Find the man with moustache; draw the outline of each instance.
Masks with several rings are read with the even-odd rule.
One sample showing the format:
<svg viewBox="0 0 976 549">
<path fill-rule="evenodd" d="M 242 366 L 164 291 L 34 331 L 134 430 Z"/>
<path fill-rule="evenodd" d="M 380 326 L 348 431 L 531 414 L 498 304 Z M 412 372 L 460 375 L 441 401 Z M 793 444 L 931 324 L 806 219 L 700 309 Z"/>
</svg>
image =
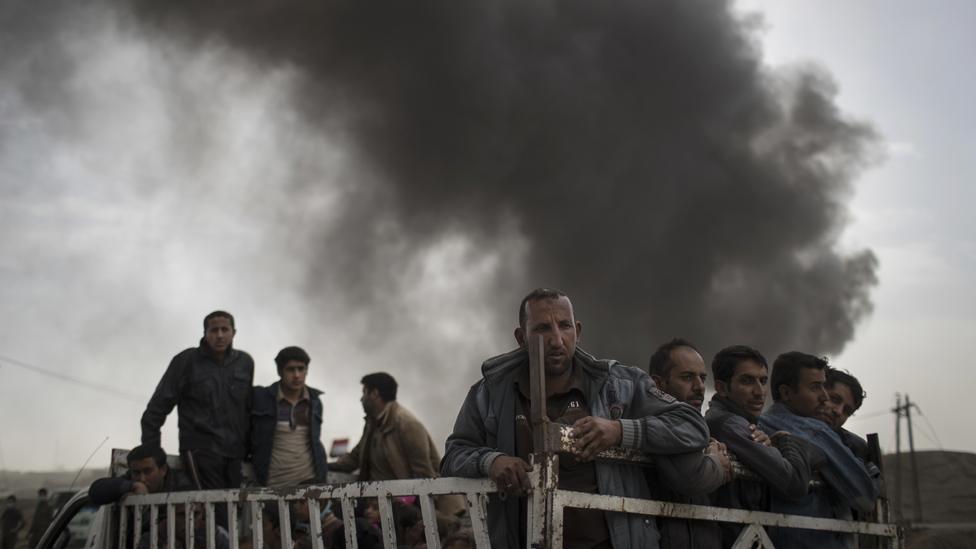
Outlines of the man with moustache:
<svg viewBox="0 0 976 549">
<path fill-rule="evenodd" d="M 699 456 L 700 470 L 693 476 L 675 478 L 671 467 L 666 463 L 650 471 L 651 490 L 655 499 L 674 502 L 701 505 L 712 505 L 711 493 L 732 479 L 731 464 L 724 444 L 712 437 L 705 452 Z M 676 338 L 659 346 L 649 360 L 649 370 L 651 378 L 660 389 L 701 413 L 707 376 L 703 359 L 695 346 L 687 340 Z M 697 521 L 660 517 L 658 523 L 661 533 L 661 546 L 666 547 L 693 547 L 705 549 L 722 547 L 719 523 L 711 521 Z"/>
<path fill-rule="evenodd" d="M 714 505 L 757 511 L 770 511 L 770 493 L 788 501 L 796 501 L 806 496 L 811 476 L 810 463 L 803 445 L 785 431 L 776 432 L 771 438 L 757 437 L 757 423 L 764 406 L 768 380 L 768 366 L 766 360 L 758 350 L 742 345 L 735 345 L 723 349 L 716 354 L 711 364 L 716 394 L 712 397 L 705 417 L 712 436 L 724 443 L 742 464 L 759 476 L 762 480 L 738 478 L 718 489 L 713 496 Z M 731 547 L 744 526 L 734 523 L 721 523 L 723 547 Z"/>
<path fill-rule="evenodd" d="M 487 360 L 482 366 L 483 378 L 472 386 L 460 410 L 441 465 L 442 475 L 493 479 L 502 493 L 489 498 L 488 523 L 492 547 L 523 548 L 526 538 L 526 491 L 530 489 L 528 457 L 533 453 L 532 430 L 528 419 L 531 407 L 529 361 L 526 347 L 531 337 L 543 337 L 545 357 L 546 412 L 551 421 L 571 425 L 578 453 L 559 455 L 559 488 L 583 492 L 646 498 L 651 495 L 641 466 L 593 460 L 600 451 L 616 446 L 652 453 L 681 470 L 694 470 L 709 437 L 703 418 L 694 410 L 658 389 L 643 370 L 596 358 L 576 346 L 583 326 L 575 318 L 571 300 L 560 291 L 541 287 L 528 294 L 520 303 L 515 338 L 520 348 Z M 566 508 L 564 518 L 564 547 L 657 548 L 659 537 L 653 520 L 637 515 Z"/>
<path fill-rule="evenodd" d="M 173 358 L 149 402 L 141 420 L 143 446 L 160 447 L 161 427 L 174 407 L 178 406 L 178 418 L 180 452 L 187 470 L 196 483 L 204 489 L 238 488 L 242 479 L 241 464 L 248 450 L 248 437 L 252 403 L 253 361 L 248 353 L 233 348 L 233 339 L 236 334 L 233 315 L 225 311 L 213 311 L 203 319 L 204 335 L 198 347 L 186 349 Z"/>
<path fill-rule="evenodd" d="M 771 510 L 775 512 L 831 518 L 850 519 L 849 512 L 844 516 L 837 516 L 837 509 L 853 509 L 863 513 L 872 510 L 877 496 L 877 489 L 862 461 L 855 456 L 831 427 L 822 421 L 828 397 L 824 386 L 828 365 L 826 360 L 809 354 L 794 351 L 780 355 L 774 363 L 772 375 L 773 406 L 760 417 L 760 426 L 769 432 L 785 431 L 809 443 L 817 454 L 812 460 L 815 469 L 824 482 L 824 487 L 811 490 L 803 499 L 792 501 L 772 494 Z M 804 548 L 845 548 L 850 536 L 829 532 L 784 528 L 775 528 L 770 530 L 770 537 L 776 546 Z"/>
</svg>

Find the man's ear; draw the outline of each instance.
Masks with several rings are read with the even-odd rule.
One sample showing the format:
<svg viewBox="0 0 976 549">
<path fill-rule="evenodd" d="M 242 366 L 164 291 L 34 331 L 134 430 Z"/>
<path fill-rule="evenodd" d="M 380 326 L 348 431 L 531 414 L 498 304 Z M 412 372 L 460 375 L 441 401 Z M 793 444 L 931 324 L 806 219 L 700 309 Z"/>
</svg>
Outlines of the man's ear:
<svg viewBox="0 0 976 549">
<path fill-rule="evenodd" d="M 580 321 L 576 321 L 575 325 L 576 329 L 577 343 L 581 342 L 582 324 Z"/>
<path fill-rule="evenodd" d="M 716 379 L 714 382 L 714 387 L 717 394 L 722 397 L 727 397 L 728 391 L 728 385 L 724 381 Z"/>
<path fill-rule="evenodd" d="M 160 467 L 159 468 L 164 476 L 168 474 L 168 464 L 165 464 L 165 463 Z"/>
<path fill-rule="evenodd" d="M 649 377 L 651 377 L 657 387 L 657 388 L 661 389 L 663 385 L 664 381 L 662 377 L 658 375 L 654 374 L 653 374 Z"/>
<path fill-rule="evenodd" d="M 525 347 L 526 343 L 525 330 L 521 327 L 517 327 L 514 331 L 514 336 L 517 343 L 520 347 Z"/>
<path fill-rule="evenodd" d="M 794 393 L 794 389 L 787 384 L 780 384 L 776 389 L 781 401 L 789 401 L 792 397 Z"/>
</svg>

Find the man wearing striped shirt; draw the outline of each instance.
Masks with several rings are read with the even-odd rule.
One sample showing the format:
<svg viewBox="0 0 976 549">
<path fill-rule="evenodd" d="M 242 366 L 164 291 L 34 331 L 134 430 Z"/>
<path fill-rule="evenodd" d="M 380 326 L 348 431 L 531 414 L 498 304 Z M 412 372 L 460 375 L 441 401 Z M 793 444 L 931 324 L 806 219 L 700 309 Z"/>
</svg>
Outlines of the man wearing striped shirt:
<svg viewBox="0 0 976 549">
<path fill-rule="evenodd" d="M 322 419 L 321 391 L 307 386 L 305 382 L 310 359 L 307 353 L 299 347 L 292 346 L 281 350 L 275 358 L 280 380 L 268 387 L 256 387 L 254 391 L 254 402 L 252 410 L 252 432 L 251 436 L 252 458 L 256 476 L 260 484 L 276 488 L 281 488 L 316 482 L 324 482 L 326 478 L 327 463 L 325 449 L 320 440 Z"/>
</svg>

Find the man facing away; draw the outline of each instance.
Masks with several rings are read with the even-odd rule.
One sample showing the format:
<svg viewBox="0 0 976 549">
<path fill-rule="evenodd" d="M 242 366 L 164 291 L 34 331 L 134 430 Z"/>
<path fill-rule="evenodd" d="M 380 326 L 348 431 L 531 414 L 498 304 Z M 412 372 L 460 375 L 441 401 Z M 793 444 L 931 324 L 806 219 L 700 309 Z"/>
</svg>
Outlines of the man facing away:
<svg viewBox="0 0 976 549">
<path fill-rule="evenodd" d="M 250 441 L 253 467 L 259 483 L 263 485 L 278 488 L 326 481 L 327 465 L 326 452 L 320 439 L 323 416 L 323 407 L 320 398 L 322 392 L 305 384 L 310 358 L 306 351 L 295 345 L 281 350 L 274 359 L 280 379 L 268 387 L 254 387 Z"/>
<path fill-rule="evenodd" d="M 592 460 L 599 452 L 614 446 L 637 449 L 694 469 L 709 437 L 703 418 L 690 407 L 657 389 L 650 377 L 640 369 L 593 357 L 577 346 L 582 326 L 575 318 L 571 301 L 563 292 L 540 287 L 524 297 L 518 309 L 519 324 L 514 333 L 519 349 L 487 360 L 482 366 L 483 378 L 471 388 L 459 412 L 453 432 L 449 437 L 441 471 L 444 476 L 490 477 L 506 497 L 490 496 L 487 517 L 492 547 L 524 547 L 526 536 L 526 501 L 522 497 L 530 487 L 527 459 L 533 452 L 530 421 L 529 357 L 525 347 L 530 338 L 543 337 L 545 354 L 546 412 L 551 421 L 571 425 L 578 455 L 559 455 L 559 488 L 618 496 L 649 498 L 650 492 L 641 466 Z M 641 516 L 588 510 L 565 509 L 564 547 L 657 547 L 659 536 L 653 521 Z"/>
<path fill-rule="evenodd" d="M 336 471 L 352 472 L 358 469 L 358 481 L 378 481 L 398 479 L 427 478 L 437 477 L 440 460 L 440 455 L 428 431 L 416 416 L 397 401 L 398 384 L 390 374 L 383 372 L 367 374 L 361 379 L 362 387 L 361 403 L 366 414 L 363 435 L 353 449 L 329 465 Z M 466 508 L 461 496 L 441 496 L 436 499 L 439 524 L 448 528 L 453 527 L 457 520 L 457 514 Z"/>
<path fill-rule="evenodd" d="M 822 489 L 813 489 L 803 499 L 791 501 L 772 495 L 772 512 L 844 519 L 850 516 L 836 516 L 835 509 L 854 509 L 861 512 L 873 510 L 877 490 L 863 462 L 850 451 L 834 430 L 820 419 L 824 414 L 828 398 L 824 386 L 827 360 L 795 351 L 781 354 L 774 363 L 772 374 L 773 406 L 760 417 L 760 425 L 769 432 L 786 431 L 810 444 L 807 448 L 820 455 L 812 457 L 813 466 L 826 484 Z M 846 536 L 828 532 L 781 528 L 776 528 L 769 533 L 776 546 L 805 548 L 846 547 Z"/>
<path fill-rule="evenodd" d="M 659 388 L 679 401 L 687 404 L 700 413 L 703 402 L 707 375 L 704 362 L 696 347 L 688 341 L 677 337 L 658 347 L 649 360 L 649 374 Z M 712 505 L 710 494 L 732 478 L 731 465 L 724 444 L 712 438 L 704 454 L 699 455 L 700 471 L 691 477 L 675 477 L 672 473 L 673 469 L 665 461 L 656 468 L 651 476 L 651 489 L 654 499 L 700 505 Z M 711 521 L 697 521 L 659 517 L 658 522 L 661 532 L 661 545 L 665 547 L 692 547 L 704 549 L 721 547 L 721 534 L 718 523 Z"/>
<path fill-rule="evenodd" d="M 714 503 L 719 506 L 758 511 L 770 511 L 770 492 L 783 500 L 796 501 L 806 496 L 811 476 L 809 460 L 802 446 L 787 432 L 776 432 L 771 439 L 757 436 L 757 423 L 764 406 L 768 380 L 768 366 L 765 358 L 758 350 L 742 345 L 735 345 L 723 349 L 716 354 L 711 364 L 716 394 L 711 399 L 708 411 L 705 416 L 712 436 L 724 443 L 742 464 L 759 476 L 762 480 L 738 479 L 718 489 L 714 496 Z M 721 523 L 723 546 L 728 547 L 734 543 L 742 529 L 742 525 L 731 523 Z"/>
<path fill-rule="evenodd" d="M 236 488 L 241 485 L 241 463 L 248 450 L 247 440 L 252 403 L 253 360 L 246 352 L 234 349 L 232 345 L 236 331 L 233 315 L 224 311 L 214 311 L 204 318 L 204 335 L 198 347 L 186 349 L 173 358 L 152 396 L 142 417 L 142 444 L 149 446 L 160 447 L 161 428 L 172 408 L 178 405 L 178 420 L 180 452 L 188 471 L 203 489 Z"/>
</svg>

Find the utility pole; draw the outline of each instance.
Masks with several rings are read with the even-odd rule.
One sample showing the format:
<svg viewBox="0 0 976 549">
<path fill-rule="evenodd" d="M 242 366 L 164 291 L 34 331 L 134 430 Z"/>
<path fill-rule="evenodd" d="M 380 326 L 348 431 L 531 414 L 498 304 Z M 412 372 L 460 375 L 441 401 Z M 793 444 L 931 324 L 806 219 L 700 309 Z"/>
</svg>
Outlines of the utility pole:
<svg viewBox="0 0 976 549">
<path fill-rule="evenodd" d="M 911 408 L 918 405 L 911 402 L 909 395 L 905 395 L 904 402 L 902 402 L 901 395 L 896 393 L 896 407 L 892 410 L 896 415 L 896 487 L 895 500 L 899 520 L 903 520 L 902 506 L 903 502 L 902 498 L 904 477 L 901 460 L 901 421 L 903 414 L 907 422 L 910 461 L 913 489 L 913 522 L 919 523 L 923 520 L 921 498 L 916 454 L 914 445 L 913 428 L 911 417 Z"/>
<path fill-rule="evenodd" d="M 904 407 L 908 430 L 911 463 L 913 479 L 914 501 L 914 523 L 922 523 L 922 511 L 918 472 L 916 456 L 913 438 L 913 428 L 911 418 L 911 407 L 913 406 L 907 393 L 905 397 Z"/>
<path fill-rule="evenodd" d="M 896 518 L 899 522 L 903 520 L 902 505 L 903 481 L 901 455 L 901 395 L 896 392 L 896 406 L 892 410 L 896 415 L 896 425 L 895 442 L 896 446 L 895 467 L 895 500 Z"/>
</svg>

